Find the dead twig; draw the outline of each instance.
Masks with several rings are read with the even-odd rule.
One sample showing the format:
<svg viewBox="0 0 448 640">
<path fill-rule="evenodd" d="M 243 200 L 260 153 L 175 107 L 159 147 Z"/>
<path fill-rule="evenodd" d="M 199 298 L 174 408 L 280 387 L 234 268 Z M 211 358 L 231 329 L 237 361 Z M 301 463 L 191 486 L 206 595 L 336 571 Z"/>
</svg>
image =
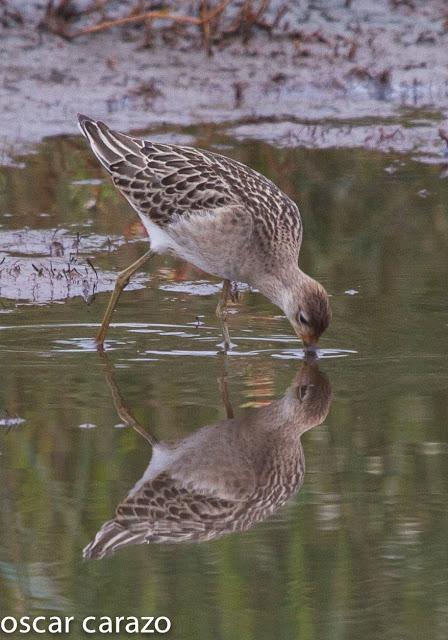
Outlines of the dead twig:
<svg viewBox="0 0 448 640">
<path fill-rule="evenodd" d="M 201 24 L 202 36 L 204 47 L 208 56 L 212 56 L 212 52 L 210 42 L 210 21 L 206 21 L 205 19 L 209 11 L 209 4 L 208 0 L 201 0 L 199 12 L 200 17 L 202 20 Z"/>
<path fill-rule="evenodd" d="M 87 260 L 86 260 L 88 264 L 94 272 L 97 280 L 98 280 L 98 273 L 95 267 L 92 262 L 88 257 Z"/>
</svg>

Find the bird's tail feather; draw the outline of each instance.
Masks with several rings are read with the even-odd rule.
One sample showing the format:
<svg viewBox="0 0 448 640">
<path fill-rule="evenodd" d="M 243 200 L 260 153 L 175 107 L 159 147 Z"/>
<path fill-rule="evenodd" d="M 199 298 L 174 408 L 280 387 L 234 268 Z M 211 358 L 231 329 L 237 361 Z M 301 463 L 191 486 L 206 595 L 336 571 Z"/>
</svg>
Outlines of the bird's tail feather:
<svg viewBox="0 0 448 640">
<path fill-rule="evenodd" d="M 86 546 L 83 551 L 83 557 L 86 559 L 100 559 L 113 554 L 119 549 L 130 544 L 140 544 L 145 542 L 147 532 L 143 531 L 132 531 L 124 527 L 115 520 L 110 520 L 104 524 L 98 533 L 96 534 L 95 539 Z"/>
<path fill-rule="evenodd" d="M 109 171 L 111 171 L 111 165 L 124 160 L 137 168 L 142 168 L 144 165 L 144 160 L 141 156 L 141 148 L 133 138 L 112 130 L 100 121 L 96 121 L 86 116 L 79 114 L 78 119 L 80 130 L 89 142 L 94 153 L 103 166 Z"/>
</svg>

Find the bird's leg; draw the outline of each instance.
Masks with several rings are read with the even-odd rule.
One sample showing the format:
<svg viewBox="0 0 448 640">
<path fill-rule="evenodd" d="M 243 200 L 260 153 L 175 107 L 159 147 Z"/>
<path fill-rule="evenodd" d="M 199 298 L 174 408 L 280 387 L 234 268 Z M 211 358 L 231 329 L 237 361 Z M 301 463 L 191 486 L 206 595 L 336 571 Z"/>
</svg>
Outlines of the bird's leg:
<svg viewBox="0 0 448 640">
<path fill-rule="evenodd" d="M 110 299 L 99 330 L 96 336 L 97 349 L 101 352 L 104 348 L 104 340 L 109 327 L 112 316 L 118 302 L 120 296 L 123 290 L 127 285 L 132 275 L 152 257 L 153 253 L 150 249 L 142 256 L 119 274 L 116 281 L 113 293 Z"/>
<path fill-rule="evenodd" d="M 224 351 L 227 351 L 231 346 L 230 337 L 227 324 L 227 303 L 230 297 L 231 288 L 231 284 L 229 280 L 224 280 L 221 295 L 216 310 L 216 315 L 220 323 L 224 344 Z"/>
<path fill-rule="evenodd" d="M 140 423 L 135 418 L 130 408 L 127 407 L 122 397 L 118 386 L 115 380 L 114 371 L 112 366 L 108 358 L 104 352 L 100 352 L 100 356 L 103 362 L 106 381 L 110 389 L 115 410 L 123 423 L 132 428 L 140 435 L 153 447 L 158 441 L 152 434 L 148 433 Z"/>
<path fill-rule="evenodd" d="M 238 286 L 238 282 L 234 281 L 230 282 L 230 287 L 229 296 L 232 302 L 232 303 L 236 303 L 240 301 L 240 296 Z"/>
</svg>

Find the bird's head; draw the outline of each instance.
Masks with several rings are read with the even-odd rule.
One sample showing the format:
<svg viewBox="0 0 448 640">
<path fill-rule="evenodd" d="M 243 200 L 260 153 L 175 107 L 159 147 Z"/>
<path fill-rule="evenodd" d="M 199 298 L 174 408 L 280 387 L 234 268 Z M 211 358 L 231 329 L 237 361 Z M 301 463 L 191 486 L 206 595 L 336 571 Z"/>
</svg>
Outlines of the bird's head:
<svg viewBox="0 0 448 640">
<path fill-rule="evenodd" d="M 311 348 L 315 347 L 322 333 L 326 330 L 330 323 L 332 315 L 329 297 L 324 287 L 315 280 L 302 273 L 300 278 L 294 284 L 286 297 L 284 311 L 295 332 L 307 348 Z"/>
<path fill-rule="evenodd" d="M 332 317 L 329 297 L 324 287 L 312 278 L 298 269 L 297 265 L 293 265 L 288 270 L 284 270 L 281 276 L 266 275 L 256 283 L 257 288 L 273 302 L 282 309 L 297 335 L 303 342 L 305 347 L 309 349 L 315 347 L 321 335 L 328 327 Z"/>
</svg>

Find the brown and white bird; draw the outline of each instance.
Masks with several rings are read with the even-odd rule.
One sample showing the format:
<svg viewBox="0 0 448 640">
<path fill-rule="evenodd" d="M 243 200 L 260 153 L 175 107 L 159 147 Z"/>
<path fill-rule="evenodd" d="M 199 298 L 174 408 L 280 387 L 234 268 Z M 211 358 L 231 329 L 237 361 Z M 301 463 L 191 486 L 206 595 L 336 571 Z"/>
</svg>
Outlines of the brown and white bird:
<svg viewBox="0 0 448 640">
<path fill-rule="evenodd" d="M 92 542 L 84 550 L 84 557 L 88 559 L 103 558 L 128 545 L 147 543 L 171 543 L 208 541 L 236 531 L 244 531 L 270 516 L 296 493 L 303 484 L 305 465 L 301 436 L 308 430 L 324 421 L 330 408 L 332 397 L 331 384 L 315 362 L 304 363 L 283 397 L 263 407 L 249 410 L 239 417 L 225 420 L 203 427 L 190 435 L 174 443 L 155 442 L 149 465 L 141 478 L 117 508 L 114 518 L 103 525 Z M 121 417 L 126 420 L 127 411 L 119 411 Z M 112 388 L 114 398 L 119 397 L 119 392 Z"/>
<path fill-rule="evenodd" d="M 221 155 L 189 147 L 154 143 L 113 131 L 103 123 L 80 115 L 79 124 L 95 155 L 110 174 L 114 183 L 136 211 L 149 234 L 151 249 L 132 265 L 119 274 L 116 285 L 97 337 L 97 346 L 102 347 L 118 298 L 132 275 L 155 253 L 173 253 L 203 270 L 224 280 L 222 295 L 217 310 L 226 349 L 231 345 L 226 322 L 226 305 L 231 294 L 231 281 L 245 282 L 257 289 L 283 311 L 297 334 L 308 348 L 314 346 L 331 320 L 329 297 L 323 287 L 299 268 L 298 261 L 302 238 L 302 224 L 299 211 L 295 203 L 268 179 L 245 165 Z"/>
</svg>

